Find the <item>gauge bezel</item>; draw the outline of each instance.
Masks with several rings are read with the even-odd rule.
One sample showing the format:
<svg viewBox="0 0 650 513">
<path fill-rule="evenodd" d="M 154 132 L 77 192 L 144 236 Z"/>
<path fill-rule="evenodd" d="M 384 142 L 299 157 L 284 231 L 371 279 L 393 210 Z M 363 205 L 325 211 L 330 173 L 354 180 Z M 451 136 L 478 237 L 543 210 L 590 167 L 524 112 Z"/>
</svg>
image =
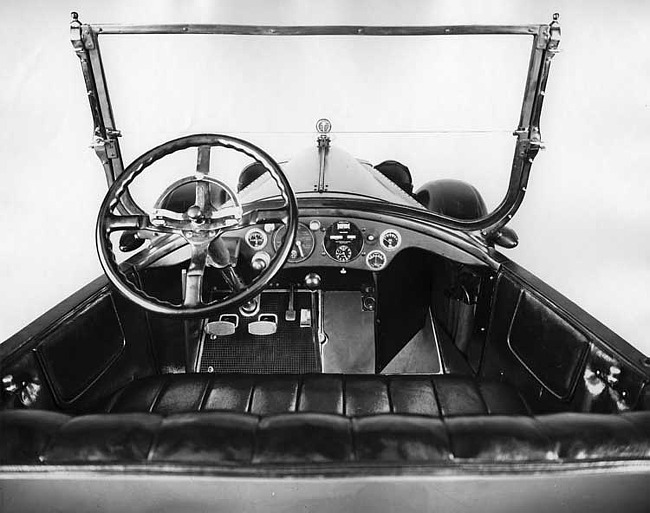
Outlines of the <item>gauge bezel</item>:
<svg viewBox="0 0 650 513">
<path fill-rule="evenodd" d="M 268 242 L 268 236 L 261 228 L 254 227 L 248 230 L 247 230 L 244 236 L 244 240 L 249 247 L 254 250 L 259 251 L 263 249 L 267 246 Z M 264 241 L 261 246 L 256 246 L 250 243 L 249 236 L 254 233 L 261 235 Z M 275 251 L 275 246 L 274 249 Z"/>
<path fill-rule="evenodd" d="M 379 271 L 384 269 L 387 265 L 388 261 L 388 257 L 383 251 L 375 249 L 367 253 L 365 259 L 366 266 L 373 271 Z M 369 262 L 370 258 L 375 254 L 379 254 L 383 257 L 384 261 L 381 267 L 373 267 Z"/>
<path fill-rule="evenodd" d="M 323 251 L 328 258 L 335 262 L 339 264 L 347 264 L 352 262 L 356 260 L 363 255 L 365 246 L 365 238 L 363 235 L 363 229 L 353 222 L 346 219 L 340 219 L 330 224 L 324 232 L 322 241 L 321 243 Z M 359 239 L 361 242 L 361 246 L 357 254 L 352 257 L 351 259 L 344 261 L 339 260 L 335 258 L 335 256 L 330 254 L 326 247 L 327 234 L 329 230 L 332 226 L 339 222 L 347 222 L 355 226 L 361 235 Z"/>
<path fill-rule="evenodd" d="M 296 259 L 292 259 L 289 255 L 287 262 L 292 264 L 304 262 L 306 260 L 312 255 L 315 249 L 316 243 L 314 235 L 307 225 L 304 223 L 299 223 L 296 234 L 296 238 L 294 242 L 294 247 L 299 238 L 299 234 L 301 227 L 308 234 L 311 239 L 311 247 L 310 251 L 303 256 Z M 286 229 L 286 225 L 281 225 L 274 231 L 272 241 L 272 245 L 275 252 L 278 243 L 278 239 L 280 231 L 284 228 Z"/>
<path fill-rule="evenodd" d="M 395 251 L 401 246 L 402 242 L 402 238 L 401 233 L 397 230 L 393 228 L 388 228 L 381 233 L 379 239 L 380 246 L 387 251 Z M 390 247 L 384 244 L 384 238 L 388 233 L 396 235 L 397 239 L 397 243 L 394 247 Z"/>
</svg>

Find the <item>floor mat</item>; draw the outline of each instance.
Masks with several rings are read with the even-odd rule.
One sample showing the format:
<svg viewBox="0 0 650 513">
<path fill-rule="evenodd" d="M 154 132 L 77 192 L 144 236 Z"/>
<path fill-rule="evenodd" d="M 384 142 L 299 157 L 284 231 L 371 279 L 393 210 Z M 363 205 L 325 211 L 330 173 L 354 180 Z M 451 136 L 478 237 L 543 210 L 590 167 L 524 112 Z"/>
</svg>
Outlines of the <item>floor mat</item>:
<svg viewBox="0 0 650 513">
<path fill-rule="evenodd" d="M 323 372 L 332 373 L 357 374 L 373 374 L 375 370 L 375 318 L 374 311 L 365 311 L 362 306 L 362 293 L 357 291 L 325 291 L 323 295 L 324 307 L 324 327 L 328 340 L 323 349 Z"/>
<path fill-rule="evenodd" d="M 234 334 L 215 338 L 205 337 L 201 357 L 200 372 L 228 373 L 287 374 L 300 374 L 320 371 L 316 331 L 312 309 L 312 293 L 305 291 L 295 291 L 294 296 L 294 309 L 297 315 L 294 321 L 285 321 L 285 313 L 288 306 L 289 292 L 269 291 L 261 294 L 260 314 L 276 314 L 278 319 L 277 332 L 271 335 L 260 336 L 249 334 L 248 323 L 258 320 L 259 314 L 249 318 L 239 316 L 239 325 Z M 300 327 L 300 309 L 308 309 L 312 314 L 312 327 Z"/>
</svg>

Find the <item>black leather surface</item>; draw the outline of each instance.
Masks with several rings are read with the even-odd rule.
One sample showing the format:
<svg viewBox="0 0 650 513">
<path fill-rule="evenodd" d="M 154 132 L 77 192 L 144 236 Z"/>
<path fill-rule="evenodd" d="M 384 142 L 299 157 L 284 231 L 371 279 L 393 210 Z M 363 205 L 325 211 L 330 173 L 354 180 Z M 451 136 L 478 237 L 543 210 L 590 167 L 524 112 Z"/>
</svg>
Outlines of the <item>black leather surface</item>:
<svg viewBox="0 0 650 513">
<path fill-rule="evenodd" d="M 220 410 L 265 415 L 293 412 L 305 412 L 339 414 L 347 416 L 358 416 L 385 413 L 414 414 L 449 417 L 463 415 L 515 414 L 528 415 L 528 409 L 516 390 L 503 383 L 495 381 L 476 382 L 468 377 L 449 375 L 402 375 L 398 376 L 313 374 L 309 375 L 249 375 L 173 374 L 147 378 L 135 381 L 122 390 L 109 402 L 105 411 L 111 413 L 153 412 L 164 415 L 187 412 Z"/>
<path fill-rule="evenodd" d="M 542 310 L 531 316 L 530 323 L 540 328 L 530 339 L 526 338 L 526 321 L 523 316 L 528 310 L 519 310 L 517 322 L 513 324 L 523 294 L 529 294 L 520 283 L 508 274 L 501 274 L 497 280 L 483 361 L 480 374 L 485 377 L 494 377 L 501 376 L 516 387 L 534 411 L 547 413 L 560 412 L 569 410 L 582 411 L 589 411 L 581 402 L 575 391 L 580 385 L 580 380 L 574 388 L 575 362 L 580 361 L 584 364 L 582 334 L 571 325 L 564 324 L 570 331 L 560 335 L 557 341 L 539 339 L 542 335 L 548 336 L 560 329 L 562 323 L 556 323 L 552 329 L 545 327 L 543 319 L 550 314 L 548 306 L 540 300 L 528 304 L 527 308 L 537 307 Z M 552 362 L 556 361 L 557 355 L 541 355 L 539 363 L 533 360 L 535 354 L 540 353 L 545 346 L 548 350 L 566 340 L 567 346 L 559 351 L 566 359 L 556 371 L 552 366 Z M 577 334 L 582 338 L 574 342 L 567 340 L 571 332 Z M 577 353 L 567 355 L 567 348 L 577 348 Z M 558 397 L 568 393 L 570 396 L 561 401 Z M 556 388 L 553 392 L 549 391 L 549 387 Z"/>
<path fill-rule="evenodd" d="M 222 412 L 199 412 L 164 416 L 156 414 L 106 414 L 75 417 L 53 412 L 15 410 L 0 412 L 0 465 L 146 464 L 150 463 L 220 465 L 346 463 L 432 463 L 449 465 L 471 461 L 483 463 L 505 462 L 618 461 L 628 459 L 650 459 L 650 412 L 642 411 L 608 415 L 564 413 L 538 416 L 464 416 L 448 419 L 429 416 L 401 414 L 382 414 L 352 418 L 336 414 L 312 413 L 286 413 L 262 416 L 246 413 Z"/>
<path fill-rule="evenodd" d="M 48 334 L 36 350 L 39 359 L 49 377 L 57 397 L 66 402 L 72 399 L 86 389 L 106 368 L 113 361 L 120 355 L 125 345 L 125 339 L 120 326 L 111 296 L 104 293 L 78 311 L 68 322 L 62 322 L 52 333 Z"/>
<path fill-rule="evenodd" d="M 510 348 L 524 366 L 558 397 L 564 399 L 569 397 L 577 380 L 589 348 L 589 341 L 585 336 L 537 298 L 522 290 L 508 331 L 507 340 Z"/>
</svg>

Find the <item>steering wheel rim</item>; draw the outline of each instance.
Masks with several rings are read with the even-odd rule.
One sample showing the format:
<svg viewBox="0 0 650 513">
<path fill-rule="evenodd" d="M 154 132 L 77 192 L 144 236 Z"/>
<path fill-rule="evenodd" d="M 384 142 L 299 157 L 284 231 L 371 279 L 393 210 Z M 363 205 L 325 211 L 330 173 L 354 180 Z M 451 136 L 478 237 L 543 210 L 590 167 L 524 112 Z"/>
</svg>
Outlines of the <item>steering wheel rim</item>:
<svg viewBox="0 0 650 513">
<path fill-rule="evenodd" d="M 96 228 L 96 244 L 101 265 L 109 280 L 124 297 L 141 307 L 156 314 L 182 318 L 209 317 L 242 304 L 260 293 L 280 270 L 288 258 L 295 239 L 298 223 L 298 209 L 295 196 L 288 180 L 275 160 L 259 147 L 242 139 L 222 134 L 194 134 L 168 141 L 146 152 L 131 163 L 110 187 L 99 210 Z M 122 196 L 136 177 L 155 162 L 170 154 L 193 147 L 199 148 L 199 164 L 201 159 L 201 147 L 224 147 L 244 154 L 266 167 L 277 186 L 284 201 L 283 207 L 268 210 L 286 210 L 286 236 L 269 265 L 245 288 L 232 294 L 222 301 L 217 300 L 206 304 L 199 298 L 199 306 L 179 305 L 153 297 L 141 289 L 121 270 L 113 252 L 110 238 L 111 232 L 125 230 L 145 230 L 165 233 L 170 231 L 151 223 L 148 215 L 117 215 L 113 214 Z M 223 232 L 245 226 L 240 219 L 236 226 L 230 226 L 220 231 L 212 240 L 218 239 Z M 264 222 L 255 217 L 251 225 Z M 183 235 L 191 246 L 193 242 Z"/>
</svg>

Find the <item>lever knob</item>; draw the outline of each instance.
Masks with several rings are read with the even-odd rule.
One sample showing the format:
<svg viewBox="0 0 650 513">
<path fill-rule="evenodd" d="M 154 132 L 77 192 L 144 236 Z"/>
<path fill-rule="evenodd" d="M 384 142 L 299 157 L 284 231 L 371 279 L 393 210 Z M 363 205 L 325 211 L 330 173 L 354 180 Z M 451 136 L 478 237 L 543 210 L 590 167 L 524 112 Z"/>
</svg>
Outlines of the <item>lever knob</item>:
<svg viewBox="0 0 650 513">
<path fill-rule="evenodd" d="M 305 276 L 304 281 L 305 286 L 310 289 L 315 289 L 319 287 L 321 283 L 321 277 L 316 273 L 310 273 Z"/>
<path fill-rule="evenodd" d="M 258 272 L 262 271 L 269 265 L 270 261 L 270 257 L 268 253 L 262 251 L 254 254 L 251 260 L 251 265 L 254 270 Z"/>
</svg>

